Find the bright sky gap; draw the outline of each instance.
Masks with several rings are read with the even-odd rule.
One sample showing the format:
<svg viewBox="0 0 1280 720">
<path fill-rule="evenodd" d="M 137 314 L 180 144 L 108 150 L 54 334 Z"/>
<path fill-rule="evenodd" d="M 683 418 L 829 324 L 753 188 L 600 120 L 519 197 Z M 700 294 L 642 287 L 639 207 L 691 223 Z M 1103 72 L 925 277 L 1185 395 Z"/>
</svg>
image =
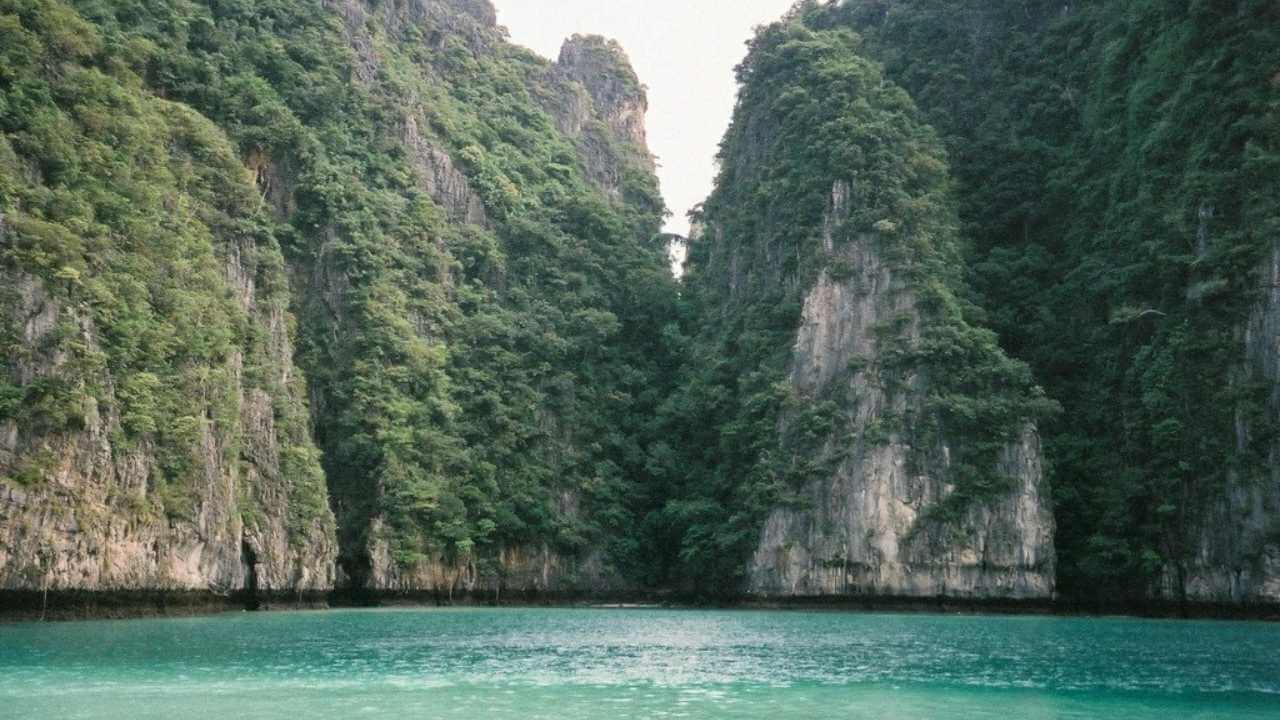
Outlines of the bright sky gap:
<svg viewBox="0 0 1280 720">
<path fill-rule="evenodd" d="M 744 45 L 758 25 L 778 19 L 795 0 L 601 0 L 495 0 L 500 22 L 509 29 L 512 41 L 554 60 L 564 39 L 575 33 L 598 34 L 618 40 L 627 51 L 640 78 L 649 88 L 648 140 L 652 151 L 658 156 L 660 185 L 671 213 L 666 230 L 684 235 L 688 233 L 687 212 L 707 197 L 714 179 L 714 156 L 731 114 L 736 92 L 733 69 L 747 53 Z"/>
</svg>

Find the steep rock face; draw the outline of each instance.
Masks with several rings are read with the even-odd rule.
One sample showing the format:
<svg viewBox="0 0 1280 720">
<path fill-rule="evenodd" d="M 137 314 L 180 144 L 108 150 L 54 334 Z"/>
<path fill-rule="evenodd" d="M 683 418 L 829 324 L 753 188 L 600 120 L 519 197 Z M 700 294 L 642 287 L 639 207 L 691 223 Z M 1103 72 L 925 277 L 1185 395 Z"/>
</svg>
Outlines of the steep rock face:
<svg viewBox="0 0 1280 720">
<path fill-rule="evenodd" d="M 451 219 L 458 222 L 480 226 L 488 225 L 488 219 L 481 199 L 472 189 L 466 176 L 457 168 L 449 154 L 438 145 L 423 138 L 419 132 L 417 120 L 411 116 L 405 119 L 402 138 L 423 187 L 431 198 L 448 212 Z"/>
<path fill-rule="evenodd" d="M 643 143 L 643 111 L 619 121 L 628 137 L 615 137 L 582 84 L 563 75 L 556 66 L 507 44 L 488 1 L 372 3 L 349 0 L 334 4 L 343 19 L 344 38 L 355 54 L 358 90 L 395 97 L 391 112 L 397 120 L 379 132 L 393 155 L 403 154 L 413 185 L 405 194 L 421 190 L 443 211 L 447 224 L 433 228 L 430 242 L 441 256 L 415 270 L 413 295 L 437 294 L 454 303 L 459 285 L 468 285 L 447 255 L 449 237 L 476 237 L 500 247 L 510 222 L 505 202 L 531 190 L 496 172 L 487 152 L 493 136 L 469 137 L 455 127 L 460 122 L 472 129 L 506 121 L 499 117 L 472 117 L 479 109 L 458 101 L 483 85 L 465 66 L 473 63 L 492 79 L 513 76 L 509 58 L 518 58 L 528 91 L 537 99 L 559 94 L 576 99 L 573 139 L 579 152 L 560 152 L 555 162 L 578 165 L 588 180 L 617 199 L 622 175 L 637 157 L 649 158 Z M 475 552 L 459 551 L 443 542 L 406 542 L 405 537 L 421 537 L 435 531 L 428 519 L 415 528 L 401 513 L 387 510 L 388 497 L 404 490 L 381 481 L 367 468 L 333 468 L 335 502 L 344 523 L 341 584 L 355 593 L 450 596 L 519 593 L 582 594 L 617 590 L 625 586 L 617 572 L 607 569 L 599 548 L 576 554 L 544 541 L 507 542 Z M 327 228 L 316 234 L 313 245 L 324 250 L 294 262 L 304 304 L 315 310 L 303 313 L 303 325 L 322 326 L 339 342 L 325 348 L 326 363 L 362 362 L 359 352 L 340 349 L 367 330 L 349 306 L 361 292 L 338 249 L 346 242 L 341 228 Z M 492 347 L 453 349 L 460 333 L 448 326 L 457 307 L 435 316 L 414 307 L 406 317 L 420 343 L 436 345 L 445 352 L 488 354 Z M 581 442 L 556 408 L 539 407 L 536 433 L 574 453 Z M 510 277 L 500 262 L 491 264 L 466 291 L 474 304 L 477 293 L 492 293 L 484 302 L 496 302 L 509 283 L 529 282 L 531 278 Z M 556 488 L 553 513 L 570 527 L 584 523 L 576 490 Z M 519 141 L 527 146 L 502 150 L 513 157 L 556 141 L 535 121 Z M 500 112 L 538 113 L 511 89 L 505 88 Z M 342 413 L 342 399 L 323 389 L 314 402 L 322 412 Z M 408 83 L 388 86 L 386 76 L 398 72 L 412 77 Z M 425 248 L 403 242 L 404 255 L 429 255 Z M 291 196 L 298 181 L 295 174 L 284 182 Z M 285 223 L 297 220 L 288 212 L 278 215 Z M 452 429 L 437 416 L 428 422 Z M 440 483 L 470 481 L 456 476 Z M 652 165 L 637 165 L 651 175 Z M 638 136 L 639 152 L 630 144 Z M 491 436 L 475 442 L 495 442 Z"/>
<path fill-rule="evenodd" d="M 371 3 L 364 0 L 345 0 L 335 5 L 343 20 L 345 38 L 358 60 L 356 80 L 367 87 L 376 85 L 378 72 L 385 67 L 385 39 L 403 40 L 405 33 L 414 29 L 429 28 L 427 43 L 438 50 L 450 38 L 461 38 L 473 53 L 491 52 L 491 47 L 497 40 L 496 12 L 489 0 L 459 0 L 440 2 L 433 0 L 416 0 L 398 3 Z M 406 152 L 422 186 L 434 202 L 446 210 L 452 221 L 484 226 L 488 223 L 483 203 L 446 148 L 420 130 L 425 115 L 422 98 L 410 97 L 410 101 L 396 108 L 402 116 L 398 141 Z M 375 38 L 375 26 L 383 36 Z M 288 213 L 280 215 L 283 220 L 289 219 Z"/>
<path fill-rule="evenodd" d="M 425 39 L 431 47 L 440 47 L 450 38 L 460 39 L 474 52 L 481 52 L 491 46 L 497 30 L 496 11 L 490 0 L 395 0 L 391 2 L 376 2 L 369 0 L 326 0 L 330 6 L 341 11 L 352 37 L 359 36 L 365 18 L 371 18 L 391 36 L 400 37 L 416 28 L 431 28 Z M 372 48 L 371 38 L 366 34 L 352 45 L 364 60 Z"/>
<path fill-rule="evenodd" d="M 113 452 L 109 431 L 119 428 L 119 416 L 109 409 L 104 417 L 96 400 L 84 404 L 83 431 L 51 434 L 25 432 L 14 419 L 3 423 L 4 475 L 16 474 L 30 457 L 40 456 L 40 474 L 26 483 L 9 482 L 0 489 L 0 529 L 0 572 L 4 589 L 72 589 L 105 590 L 141 588 L 180 589 L 230 589 L 242 586 L 240 555 L 241 525 L 233 513 L 233 487 L 225 473 L 220 472 L 217 439 L 206 433 L 200 440 L 211 470 L 197 480 L 202 484 L 197 515 L 173 529 L 161 513 L 134 510 L 147 507 L 148 477 L 155 462 L 145 442 L 127 451 Z M 65 352 L 39 353 L 60 321 L 69 321 L 91 347 L 95 344 L 93 324 L 64 311 L 35 277 L 10 275 L 6 280 L 18 288 L 19 302 L 15 308 L 25 347 L 33 351 L 28 361 L 17 363 L 15 380 L 20 387 L 58 372 L 67 359 Z"/>
<path fill-rule="evenodd" d="M 229 391 L 240 408 L 238 426 L 222 429 L 202 423 L 195 438 L 198 471 L 193 475 L 179 515 L 166 514 L 155 494 L 160 462 L 150 441 L 124 442 L 115 380 L 108 374 L 100 378 L 107 390 L 101 399 L 85 398 L 78 430 L 45 433 L 6 419 L 0 426 L 0 476 L 27 474 L 28 482 L 0 482 L 0 589 L 66 591 L 196 591 L 224 595 L 252 588 L 265 597 L 310 596 L 333 589 L 335 548 L 332 516 L 323 502 L 299 525 L 297 486 L 317 479 L 290 477 L 287 471 L 299 467 L 281 459 L 282 447 L 273 407 L 276 400 L 260 387 L 246 387 L 242 381 L 243 353 L 237 352 L 226 360 L 235 380 Z M 58 376 L 69 357 L 63 351 L 45 352 L 52 334 L 64 321 L 76 327 L 85 346 L 98 348 L 96 324 L 49 295 L 38 277 L 9 275 L 5 279 L 21 298 L 16 307 L 26 359 L 16 365 L 19 386 Z M 283 308 L 256 308 L 252 268 L 247 268 L 237 250 L 227 260 L 229 285 L 264 332 L 268 352 L 281 374 L 279 387 L 298 389 L 289 376 L 293 371 Z M 307 452 L 307 437 L 294 437 L 285 452 Z"/>
<path fill-rule="evenodd" d="M 833 235 L 848 218 L 849 185 L 837 182 L 824 224 L 823 241 L 826 252 L 838 252 L 855 271 L 840 281 L 824 270 L 807 294 L 794 348 L 789 383 L 809 403 L 851 391 L 857 402 L 849 409 L 843 436 L 832 437 L 820 451 L 826 456 L 845 450 L 833 474 L 801 489 L 802 507 L 777 508 L 769 517 L 748 569 L 748 592 L 770 596 L 853 595 L 1024 599 L 1052 597 L 1054 585 L 1053 521 L 1044 487 L 1039 441 L 1034 427 L 1027 427 L 1020 440 L 1002 450 L 997 472 L 1013 479 L 1011 490 L 993 501 L 968 507 L 961 517 L 944 526 L 931 520 L 929 510 L 943 502 L 955 488 L 948 482 L 949 440 L 945 438 L 923 461 L 914 457 L 905 432 L 873 437 L 876 428 L 926 403 L 921 387 L 928 380 L 913 369 L 904 389 L 890 394 L 873 376 L 881 351 L 877 329 L 894 320 L 908 319 L 907 337 L 919 342 L 917 296 L 880 257 L 875 235 L 863 233 L 837 251 Z"/>
<path fill-rule="evenodd" d="M 581 84 L 592 101 L 595 114 L 607 124 L 616 138 L 631 145 L 636 150 L 647 150 L 645 115 L 648 109 L 647 96 L 624 51 L 618 43 L 598 36 L 575 35 L 564 43 L 555 67 L 565 78 Z M 579 116 L 568 121 L 579 129 L 584 123 Z"/>
<path fill-rule="evenodd" d="M 1261 473 L 1244 475 L 1238 471 L 1230 473 L 1220 491 L 1207 500 L 1207 508 L 1193 528 L 1187 562 L 1168 567 L 1161 579 L 1161 593 L 1165 598 L 1214 603 L 1280 603 L 1280 443 L 1273 441 Z M 1262 423 L 1275 423 L 1280 416 L 1280 243 L 1276 243 L 1258 274 L 1265 288 L 1243 332 L 1246 363 L 1240 381 L 1258 383 L 1270 388 Z M 1249 447 L 1257 422 L 1237 411 L 1236 431 L 1238 447 Z"/>
<path fill-rule="evenodd" d="M 125 63 L 106 75 L 94 63 L 118 61 L 95 28 L 60 3 L 32 4 L 17 26 L 7 24 L 1 48 L 24 47 L 3 62 L 29 86 L 45 88 L 40 99 L 9 121 L 56 123 L 61 135 L 13 143 L 8 130 L 0 138 L 0 482 L 0 589 L 84 595 L 170 591 L 218 603 L 235 592 L 249 590 L 270 598 L 313 596 L 333 588 L 334 528 L 316 448 L 311 442 L 303 379 L 293 366 L 288 294 L 278 242 L 264 225 L 249 173 L 222 131 L 199 113 L 147 91 Z M 48 90 L 74 77 L 84 81 L 73 94 Z"/>
<path fill-rule="evenodd" d="M 262 330 L 260 345 L 232 355 L 231 362 L 240 368 L 240 415 L 239 504 L 244 524 L 241 552 L 242 588 L 251 582 L 254 590 L 265 596 L 330 591 L 335 585 L 337 548 L 333 516 L 312 436 L 312 423 L 305 404 L 306 385 L 294 365 L 294 352 L 286 297 L 279 293 L 285 281 L 282 267 L 265 269 L 255 266 L 256 248 L 244 242 L 233 242 L 228 249 L 227 277 L 242 309 Z M 275 375 L 254 386 L 245 387 L 243 372 L 246 354 L 257 352 L 265 359 L 264 368 Z M 258 275 L 275 286 L 274 297 L 261 298 Z"/>
<path fill-rule="evenodd" d="M 365 589 L 382 595 L 416 597 L 428 595 L 440 600 L 451 600 L 467 597 L 500 600 L 504 597 L 549 597 L 614 596 L 634 590 L 636 586 L 605 564 L 602 553 L 568 554 L 557 551 L 547 545 L 520 545 L 501 548 L 491 556 L 482 559 L 470 558 L 462 562 L 438 556 L 406 566 L 396 561 L 386 540 L 384 522 L 376 517 L 370 533 L 374 539 L 369 549 L 370 565 Z"/>
<path fill-rule="evenodd" d="M 632 165 L 647 173 L 652 173 L 656 166 L 647 144 L 645 117 L 648 107 L 647 93 L 637 76 L 625 52 L 617 42 L 598 36 L 574 35 L 563 44 L 558 60 L 550 70 L 550 93 L 541 99 L 544 109 L 554 117 L 560 131 L 578 145 L 590 180 L 611 195 L 621 195 L 625 171 Z"/>
<path fill-rule="evenodd" d="M 306 54 L 323 44 L 322 102 L 265 72 L 294 122 L 283 135 L 253 132 L 244 140 L 260 191 L 292 241 L 286 252 L 300 329 L 299 362 L 311 379 L 311 400 L 340 531 L 339 584 L 355 594 L 424 595 L 599 592 L 624 587 L 600 545 L 597 512 L 585 487 L 606 488 L 623 476 L 619 463 L 605 462 L 601 429 L 584 427 L 582 407 L 629 402 L 634 390 L 618 386 L 638 374 L 600 360 L 600 388 L 571 378 L 601 355 L 576 350 L 584 331 L 610 336 L 631 307 L 611 307 L 623 284 L 595 255 L 630 256 L 661 271 L 661 255 L 641 246 L 657 230 L 661 209 L 643 131 L 643 96 L 636 114 L 624 98 L 608 99 L 612 126 L 582 82 L 567 76 L 557 65 L 509 44 L 487 0 L 325 1 L 338 23 L 294 17 L 307 32 L 256 28 Z M 559 128 L 561 106 L 546 98 L 571 97 L 572 127 Z"/>
<path fill-rule="evenodd" d="M 891 78 L 905 87 L 947 144 L 956 173 L 956 189 L 973 244 L 973 283 L 991 309 L 991 323 L 1010 347 L 1033 366 L 1065 410 L 1045 444 L 1053 449 L 1061 593 L 1092 605 L 1194 602 L 1233 604 L 1274 602 L 1276 501 L 1275 409 L 1273 248 L 1277 207 L 1267 192 L 1280 174 L 1275 98 L 1280 49 L 1270 31 L 1280 18 L 1280 5 L 1262 0 L 1220 6 L 1039 2 L 1013 3 L 847 0 L 824 21 L 852 28 Z M 1124 62 L 1113 62 L 1115 48 L 1125 48 Z M 1134 242 L 1147 233 L 1154 244 Z"/>
<path fill-rule="evenodd" d="M 1054 529 L 1036 426 L 1053 409 L 1025 364 L 1007 356 L 966 297 L 960 241 L 945 152 L 906 94 L 885 77 L 880 66 L 862 56 L 857 37 L 808 19 L 819 8 L 802 6 L 784 21 L 760 29 L 739 72 L 739 101 L 720 154 L 721 173 L 698 221 L 704 228 L 689 244 L 686 291 L 696 319 L 691 353 L 702 365 L 689 374 L 673 406 L 678 422 L 670 431 L 697 439 L 674 473 L 687 473 L 676 514 L 695 517 L 696 526 L 683 537 L 681 574 L 695 587 L 709 573 L 717 583 L 760 597 L 872 596 L 1020 600 L 1047 600 L 1055 595 Z M 727 567 L 723 558 L 739 553 L 741 565 Z"/>
</svg>

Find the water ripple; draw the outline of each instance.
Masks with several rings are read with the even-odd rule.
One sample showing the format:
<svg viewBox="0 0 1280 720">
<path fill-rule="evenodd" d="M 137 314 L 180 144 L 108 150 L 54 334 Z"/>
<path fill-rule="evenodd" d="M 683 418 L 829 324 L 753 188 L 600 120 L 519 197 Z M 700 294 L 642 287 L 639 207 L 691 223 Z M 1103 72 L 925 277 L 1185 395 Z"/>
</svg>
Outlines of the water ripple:
<svg viewBox="0 0 1280 720">
<path fill-rule="evenodd" d="M 1280 718 L 1280 626 L 1254 623 L 1185 623 L 1135 620 L 874 615 L 807 613 L 533 609 L 527 610 L 415 610 L 231 615 L 212 618 L 0 627 L 0 717 L 119 718 L 234 717 L 240 720 L 363 716 L 417 718 L 690 718 L 755 717 L 781 720 L 829 714 L 853 718 L 1150 718 Z"/>
</svg>

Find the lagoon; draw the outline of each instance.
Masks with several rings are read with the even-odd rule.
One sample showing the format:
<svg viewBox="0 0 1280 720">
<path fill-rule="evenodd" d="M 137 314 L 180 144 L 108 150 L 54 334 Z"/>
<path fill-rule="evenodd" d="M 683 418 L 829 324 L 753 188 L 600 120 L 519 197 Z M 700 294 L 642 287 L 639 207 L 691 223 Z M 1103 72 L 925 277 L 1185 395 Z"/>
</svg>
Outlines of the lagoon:
<svg viewBox="0 0 1280 720">
<path fill-rule="evenodd" d="M 361 718 L 433 719 L 740 718 L 972 719 L 1199 718 L 1222 720 L 1280 717 L 1280 624 L 1158 621 L 1137 619 L 864 614 L 827 612 L 540 608 L 536 609 L 412 609 L 230 614 L 197 618 L 0 625 L 0 718 L 315 720 Z"/>
</svg>

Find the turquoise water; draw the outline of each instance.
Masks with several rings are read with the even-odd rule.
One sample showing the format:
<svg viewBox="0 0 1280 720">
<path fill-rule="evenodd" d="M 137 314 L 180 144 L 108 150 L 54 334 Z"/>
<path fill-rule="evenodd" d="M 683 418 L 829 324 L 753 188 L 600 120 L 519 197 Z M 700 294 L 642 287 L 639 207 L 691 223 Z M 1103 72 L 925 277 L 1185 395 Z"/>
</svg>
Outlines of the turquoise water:
<svg viewBox="0 0 1280 720">
<path fill-rule="evenodd" d="M 0 718 L 314 720 L 330 718 L 481 719 L 769 718 L 966 719 L 1070 718 L 1181 719 L 1280 718 L 1280 624 L 782 612 L 553 609 L 435 609 L 238 614 L 202 618 L 0 626 Z"/>
</svg>

